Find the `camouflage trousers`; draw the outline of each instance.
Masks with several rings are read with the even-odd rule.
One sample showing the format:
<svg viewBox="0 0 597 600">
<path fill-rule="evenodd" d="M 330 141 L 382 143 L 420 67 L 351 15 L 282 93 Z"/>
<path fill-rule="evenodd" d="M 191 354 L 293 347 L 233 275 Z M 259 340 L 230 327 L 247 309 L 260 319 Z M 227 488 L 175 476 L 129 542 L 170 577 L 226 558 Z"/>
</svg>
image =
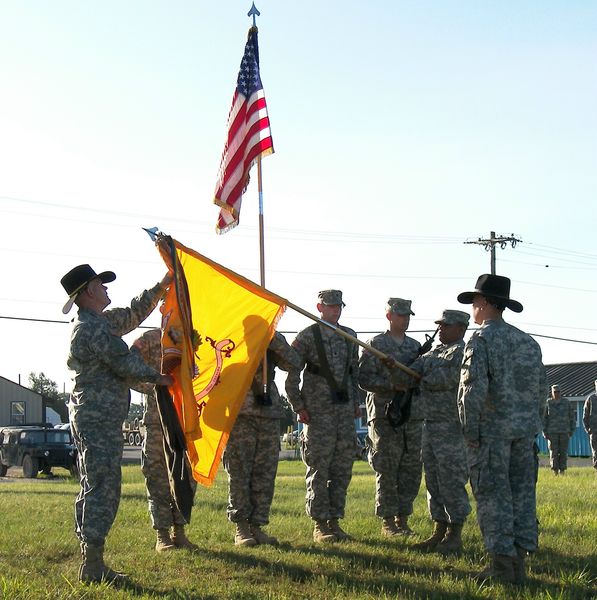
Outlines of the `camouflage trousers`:
<svg viewBox="0 0 597 600">
<path fill-rule="evenodd" d="M 425 421 L 422 434 L 422 456 L 430 515 L 433 521 L 445 522 L 455 524 L 463 524 L 471 509 L 465 486 L 468 479 L 468 471 L 464 439 L 460 423 L 447 421 L 439 422 Z"/>
<path fill-rule="evenodd" d="M 171 491 L 164 447 L 164 440 L 161 425 L 159 421 L 144 420 L 146 427 L 146 433 L 142 448 L 142 470 L 145 480 L 149 511 L 152 523 L 153 529 L 169 529 L 172 525 L 187 524 L 177 507 Z M 154 397 L 150 400 L 155 402 Z"/>
<path fill-rule="evenodd" d="M 71 428 L 78 455 L 78 465 L 80 477 L 80 490 L 75 502 L 75 531 L 80 542 L 88 546 L 102 546 L 116 516 L 120 500 L 121 490 L 121 465 L 124 442 L 120 423 L 112 424 L 97 422 L 82 424 L 75 418 L 71 423 Z"/>
<path fill-rule="evenodd" d="M 347 491 L 352 475 L 352 468 L 356 453 L 356 432 L 353 413 L 346 404 L 336 404 L 329 413 L 312 415 L 309 424 L 305 425 L 301 435 L 301 457 L 306 466 L 306 513 L 314 521 L 344 518 Z"/>
<path fill-rule="evenodd" d="M 467 452 L 471 485 L 477 504 L 477 517 L 486 550 L 490 553 L 516 556 L 515 545 L 530 552 L 537 550 L 538 532 L 536 509 L 537 449 L 533 436 L 513 440 L 484 438 L 478 448 L 467 447 Z"/>
<path fill-rule="evenodd" d="M 389 423 L 385 417 L 372 420 L 369 424 L 368 435 L 371 443 L 368 457 L 369 463 L 376 474 L 376 495 L 375 514 L 382 518 L 390 518 L 397 515 L 407 516 L 412 514 L 414 500 L 418 493 L 422 476 L 421 447 L 422 421 L 418 420 L 409 421 L 396 431 Z"/>
<path fill-rule="evenodd" d="M 229 491 L 227 514 L 231 523 L 246 520 L 256 525 L 266 525 L 269 521 L 270 510 L 273 498 L 280 448 L 280 430 L 279 419 L 240 414 L 236 420 L 223 455 L 223 465 L 228 475 Z"/>
<path fill-rule="evenodd" d="M 550 463 L 551 469 L 557 472 L 560 471 L 565 471 L 567 468 L 568 448 L 570 436 L 566 433 L 552 433 L 547 438 L 550 457 Z"/>
<path fill-rule="evenodd" d="M 593 466 L 596 470 L 597 468 L 597 432 L 594 432 L 589 435 L 592 452 L 592 460 Z"/>
</svg>

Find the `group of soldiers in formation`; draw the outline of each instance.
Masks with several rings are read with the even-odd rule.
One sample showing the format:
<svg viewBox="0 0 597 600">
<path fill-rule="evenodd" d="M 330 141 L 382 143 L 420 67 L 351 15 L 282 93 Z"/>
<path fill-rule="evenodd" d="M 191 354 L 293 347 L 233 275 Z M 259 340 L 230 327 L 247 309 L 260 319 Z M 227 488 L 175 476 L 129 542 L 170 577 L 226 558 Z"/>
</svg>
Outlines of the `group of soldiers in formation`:
<svg viewBox="0 0 597 600">
<path fill-rule="evenodd" d="M 263 530 L 269 521 L 279 454 L 280 396 L 273 378 L 275 367 L 287 372 L 286 395 L 302 426 L 300 454 L 306 466 L 306 513 L 313 521 L 313 541 L 320 544 L 352 539 L 341 526 L 356 448 L 355 419 L 360 416 L 360 389 L 367 391 L 368 461 L 376 475 L 375 513 L 381 520 L 381 534 L 390 537 L 414 535 L 408 523 L 424 470 L 433 533 L 413 547 L 448 554 L 462 551 L 462 529 L 471 508 L 465 486 L 469 480 L 477 505 L 477 518 L 490 562 L 477 577 L 521 584 L 525 579 L 525 557 L 537 549 L 536 488 L 538 462 L 535 435 L 543 429 L 559 459 L 551 464 L 554 471 L 565 472 L 566 464 L 561 452 L 564 441 L 554 423 L 561 421 L 556 403 L 552 401 L 542 424 L 543 405 L 548 389 L 540 348 L 531 337 L 503 320 L 504 309 L 522 312 L 522 304 L 510 298 L 510 279 L 495 275 L 481 275 L 473 291 L 458 294 L 458 302 L 472 305 L 472 316 L 478 327 L 466 345 L 463 340 L 470 316 L 461 310 L 445 310 L 437 321 L 440 343 L 433 348 L 406 335 L 412 313 L 410 300 L 390 297 L 385 308 L 390 329 L 372 339 L 359 356 L 355 331 L 338 323 L 344 306 L 341 290 L 320 291 L 317 306 L 322 320 L 300 331 L 290 346 L 281 334 L 276 332 L 267 350 L 265 370 L 259 365 L 229 437 L 222 461 L 229 480 L 228 519 L 235 524 L 235 545 L 278 544 L 277 539 Z M 75 526 L 82 557 L 78 578 L 83 582 L 124 581 L 126 576 L 108 567 L 103 560 L 104 541 L 116 515 L 120 497 L 123 439 L 121 431 L 132 387 L 146 392 L 145 424 L 147 431 L 142 454 L 152 524 L 157 533 L 156 550 L 162 552 L 178 548 L 197 549 L 184 532 L 186 521 L 178 509 L 170 488 L 154 388 L 173 384 L 171 375 L 161 373 L 160 329 L 148 331 L 129 348 L 120 337 L 134 330 L 155 308 L 173 279 L 170 275 L 132 301 L 130 308 L 105 310 L 110 303 L 105 284 L 116 279 L 113 272 L 96 273 L 89 265 L 78 265 L 60 280 L 70 299 L 63 309 L 66 314 L 75 302 L 79 310 L 74 325 L 68 361 L 75 378 L 69 405 L 70 422 L 80 462 L 81 488 L 75 504 Z M 588 408 L 589 430 L 597 433 L 597 397 Z"/>
</svg>

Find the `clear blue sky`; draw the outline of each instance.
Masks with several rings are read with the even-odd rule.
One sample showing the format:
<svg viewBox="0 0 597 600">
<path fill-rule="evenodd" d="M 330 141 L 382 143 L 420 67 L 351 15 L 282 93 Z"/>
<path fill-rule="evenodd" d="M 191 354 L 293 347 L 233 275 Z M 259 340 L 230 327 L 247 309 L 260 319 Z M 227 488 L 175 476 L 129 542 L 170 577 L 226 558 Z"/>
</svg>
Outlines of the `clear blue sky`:
<svg viewBox="0 0 597 600">
<path fill-rule="evenodd" d="M 348 305 L 341 321 L 364 333 L 385 329 L 384 304 L 389 295 L 413 299 L 412 335 L 420 340 L 444 308 L 458 308 L 456 294 L 472 288 L 478 275 L 489 270 L 489 253 L 463 242 L 496 233 L 517 235 L 524 243 L 497 252 L 497 272 L 512 277 L 512 296 L 526 305 L 522 315 L 507 314 L 511 323 L 536 334 L 597 342 L 594 308 L 596 299 L 597 81 L 597 4 L 589 1 L 463 1 L 259 2 L 261 73 L 268 102 L 276 153 L 264 160 L 267 287 L 309 310 L 314 310 L 318 289 L 342 288 Z M 0 6 L 0 202 L 2 283 L 0 316 L 61 320 L 64 294 L 58 280 L 70 267 L 83 262 L 118 273 L 109 290 L 116 307 L 162 277 L 160 258 L 141 227 L 155 225 L 191 247 L 258 281 L 257 199 L 254 183 L 245 195 L 240 227 L 221 237 L 213 233 L 218 209 L 211 203 L 232 93 L 248 27 L 250 2 L 53 2 L 5 0 Z M 4 347 L 0 375 L 14 380 L 40 370 L 68 389 L 67 355 L 70 326 L 0 319 Z M 538 338 L 547 363 L 597 359 L 597 346 Z M 295 330 L 308 325 L 303 317 L 288 310 L 280 329 Z"/>
</svg>

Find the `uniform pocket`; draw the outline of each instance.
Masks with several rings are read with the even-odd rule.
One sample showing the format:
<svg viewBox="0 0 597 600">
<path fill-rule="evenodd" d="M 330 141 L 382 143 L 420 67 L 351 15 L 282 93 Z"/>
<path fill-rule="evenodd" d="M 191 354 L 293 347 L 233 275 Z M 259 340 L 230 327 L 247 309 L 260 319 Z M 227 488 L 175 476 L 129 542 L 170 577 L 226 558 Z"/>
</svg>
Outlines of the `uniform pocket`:
<svg viewBox="0 0 597 600">
<path fill-rule="evenodd" d="M 307 442 L 305 438 L 304 428 L 300 435 L 299 442 L 299 446 L 301 458 L 303 462 L 307 465 L 309 465 L 309 459 L 310 455 L 308 446 Z"/>
<path fill-rule="evenodd" d="M 490 489 L 493 485 L 493 479 L 491 475 L 489 467 L 490 463 L 490 448 L 488 444 L 482 444 L 477 448 L 467 446 L 466 450 L 470 481 L 472 490 L 475 495 L 480 492 L 484 492 Z"/>
</svg>

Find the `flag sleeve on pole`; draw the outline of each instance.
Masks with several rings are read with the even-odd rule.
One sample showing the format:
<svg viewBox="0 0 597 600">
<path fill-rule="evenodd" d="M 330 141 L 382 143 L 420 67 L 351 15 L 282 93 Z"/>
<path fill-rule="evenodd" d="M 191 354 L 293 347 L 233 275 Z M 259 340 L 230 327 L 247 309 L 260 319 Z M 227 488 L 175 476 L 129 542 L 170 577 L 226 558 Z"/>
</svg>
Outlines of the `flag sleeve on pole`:
<svg viewBox="0 0 597 600">
<path fill-rule="evenodd" d="M 221 159 L 214 198 L 214 203 L 221 208 L 216 228 L 218 234 L 224 233 L 238 225 L 242 196 L 248 185 L 250 169 L 258 157 L 266 156 L 274 151 L 266 102 L 259 69 L 258 33 L 257 27 L 250 27 L 244 53 L 241 63 L 227 124 L 227 137 Z"/>
<path fill-rule="evenodd" d="M 224 447 L 257 368 L 265 353 L 285 308 L 284 300 L 171 239 L 174 254 L 165 242 L 159 241 L 158 248 L 167 265 L 175 271 L 175 282 L 167 292 L 165 306 L 172 310 L 171 317 L 172 323 L 178 323 L 186 338 L 181 353 L 181 365 L 173 372 L 175 383 L 172 390 L 175 406 L 187 443 L 187 450 L 194 478 L 203 485 L 211 485 L 215 477 Z M 192 336 L 193 329 L 200 335 L 201 343 L 194 352 Z M 168 335 L 165 327 L 164 338 Z"/>
</svg>

